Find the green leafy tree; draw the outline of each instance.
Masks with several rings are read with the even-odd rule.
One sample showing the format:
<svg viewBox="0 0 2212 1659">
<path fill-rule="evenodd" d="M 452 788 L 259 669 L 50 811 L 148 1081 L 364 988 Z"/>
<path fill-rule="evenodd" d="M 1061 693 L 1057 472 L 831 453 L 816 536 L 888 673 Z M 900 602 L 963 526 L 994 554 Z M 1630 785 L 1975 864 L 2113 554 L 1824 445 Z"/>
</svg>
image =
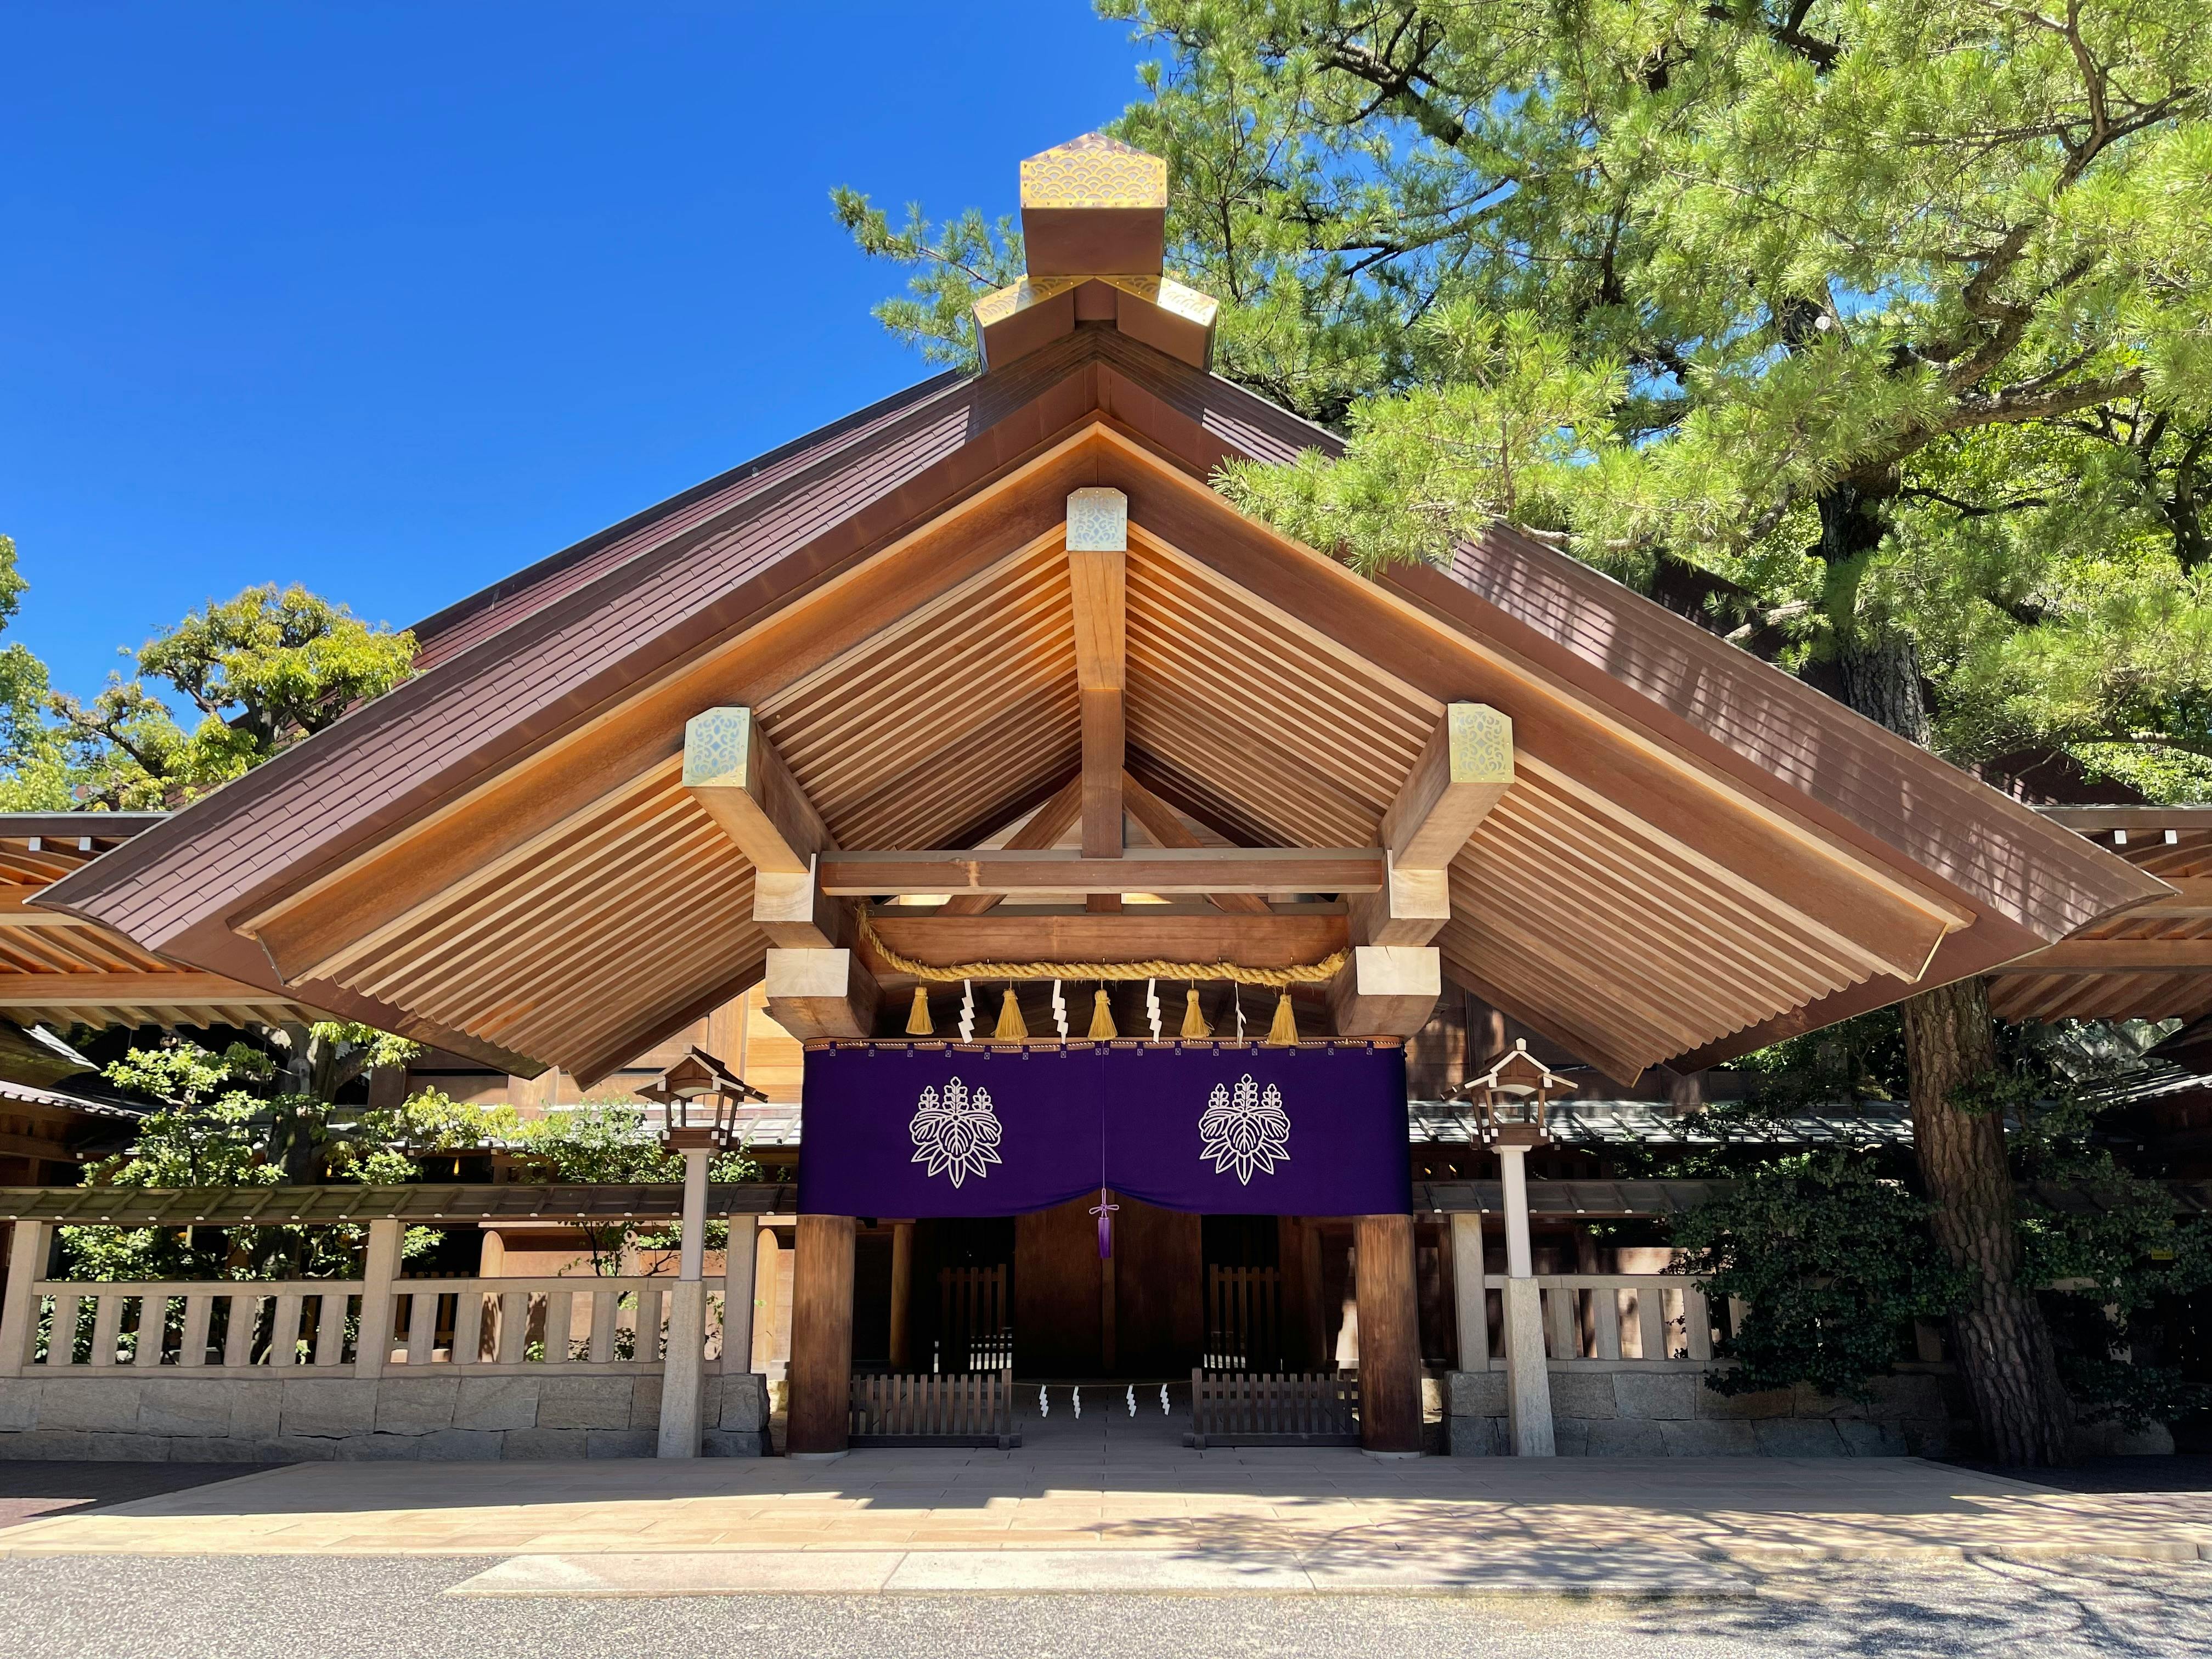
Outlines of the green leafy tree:
<svg viewBox="0 0 2212 1659">
<path fill-rule="evenodd" d="M 1699 619 L 1806 673 L 1867 716 L 1966 762 L 2040 743 L 2142 786 L 2202 792 L 2211 682 L 2202 502 L 2212 387 L 2212 40 L 2197 0 L 2080 0 L 2053 10 L 2000 0 L 1648 0 L 1534 9 L 1486 0 L 1445 9 L 1401 0 L 1100 0 L 1156 56 L 1117 134 L 1170 159 L 1171 265 L 1224 302 L 1218 357 L 1224 372 L 1346 433 L 1344 459 L 1231 468 L 1220 483 L 1238 503 L 1360 566 L 1424 556 L 1502 520 L 1633 582 L 1686 568 L 1708 595 Z M 2048 1332 L 2021 1273 L 2002 1131 L 1960 1101 L 1998 1069 L 1984 987 L 1972 981 L 1914 997 L 1902 1014 L 1917 1145 L 1940 1239 L 1975 1287 L 1954 1322 L 1957 1349 L 1992 1450 L 2022 1463 L 2062 1457 L 2068 1419 Z M 951 306 L 906 319 L 950 341 Z"/>
<path fill-rule="evenodd" d="M 288 1091 L 289 1073 L 265 1049 L 241 1041 L 220 1054 L 191 1041 L 173 1039 L 153 1048 L 135 1048 L 104 1070 L 108 1080 L 150 1103 L 127 1152 L 87 1168 L 86 1184 L 140 1188 L 270 1187 L 332 1179 L 388 1183 L 420 1178 L 416 1153 L 475 1147 L 516 1123 L 508 1109 L 461 1107 L 433 1091 L 392 1109 L 371 1109 Z M 102 1279 L 345 1276 L 354 1271 L 366 1231 L 350 1226 L 257 1226 L 234 1229 L 62 1229 L 64 1257 L 73 1277 Z M 379 1063 L 395 1063 L 416 1051 L 413 1046 L 363 1027 L 313 1027 L 312 1042 Z M 411 1229 L 404 1249 L 419 1255 L 436 1242 L 434 1230 Z M 325 1072 L 324 1081 L 348 1082 L 342 1062 Z"/>
<path fill-rule="evenodd" d="M 231 780 L 297 741 L 336 722 L 354 703 L 380 694 L 409 676 L 414 657 L 413 636 L 356 619 L 348 609 L 295 586 L 268 584 L 194 613 L 139 647 L 131 678 L 118 676 L 88 704 L 58 691 L 46 695 L 55 741 L 68 758 L 76 805 L 136 810 L 179 805 Z M 172 697 L 198 711 L 199 722 L 188 730 L 172 709 Z"/>
<path fill-rule="evenodd" d="M 513 1140 L 516 1163 L 525 1173 L 548 1182 L 592 1184 L 679 1184 L 685 1177 L 683 1155 L 666 1150 L 640 1106 L 621 1102 L 588 1102 L 520 1123 Z M 625 1261 L 641 1251 L 663 1257 L 681 1247 L 681 1224 L 625 1220 L 583 1225 L 590 1267 L 599 1275 L 619 1274 Z M 719 1182 L 739 1182 L 757 1178 L 757 1166 L 740 1150 L 719 1154 L 709 1165 L 709 1180 Z M 709 1222 L 704 1247 L 718 1248 L 726 1242 L 727 1222 Z"/>
<path fill-rule="evenodd" d="M 0 650 L 0 811 L 60 811 L 70 808 L 64 759 L 57 738 L 41 717 L 50 690 L 45 665 L 20 641 L 11 641 Z M 0 534 L 0 629 L 15 617 L 28 584 L 18 572 L 15 545 L 9 538 Z"/>
<path fill-rule="evenodd" d="M 1748 1316 L 1717 1351 L 1735 1364 L 1712 1375 L 1708 1386 L 1726 1395 L 1809 1383 L 1825 1393 L 1864 1401 L 1908 1344 L 1911 1323 L 1948 1317 L 1966 1289 L 1963 1273 L 1937 1248 L 1927 1228 L 1929 1205 L 1899 1183 L 1881 1178 L 1866 1160 L 1835 1152 L 1768 1161 L 1740 1177 L 1728 1196 L 1709 1201 L 1679 1219 L 1674 1238 L 1708 1297 L 1742 1300 Z"/>
</svg>

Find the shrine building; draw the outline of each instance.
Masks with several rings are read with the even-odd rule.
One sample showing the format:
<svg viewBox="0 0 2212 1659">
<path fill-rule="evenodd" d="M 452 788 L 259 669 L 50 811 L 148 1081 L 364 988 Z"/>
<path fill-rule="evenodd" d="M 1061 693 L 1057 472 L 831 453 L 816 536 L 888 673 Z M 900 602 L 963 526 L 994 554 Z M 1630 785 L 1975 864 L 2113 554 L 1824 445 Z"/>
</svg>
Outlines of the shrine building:
<svg viewBox="0 0 2212 1659">
<path fill-rule="evenodd" d="M 1021 164 L 1027 276 L 975 305 L 981 371 L 942 374 L 649 508 L 428 618 L 414 678 L 205 799 L 64 857 L 36 897 L 52 938 L 106 941 L 76 992 L 57 964 L 47 1007 L 129 1006 L 200 1024 L 293 1009 L 368 1023 L 428 1045 L 417 1079 L 658 1100 L 681 1147 L 754 1146 L 771 1177 L 732 1235 L 726 1370 L 763 1352 L 744 1294 L 759 1240 L 790 1254 L 781 1320 L 791 1451 L 836 1454 L 947 1376 L 1155 1381 L 1279 1396 L 1378 1453 L 1417 1452 L 1444 1374 L 1498 1373 L 1511 1449 L 1551 1449 L 1547 1362 L 1689 1363 L 1711 1352 L 1703 1304 L 1650 1285 L 1539 1299 L 1527 1164 L 1558 1150 L 1551 1110 L 1576 1095 L 1664 1100 L 1667 1082 L 1930 986 L 2002 970 L 2178 890 L 2119 851 L 1987 787 L 1709 630 L 1508 526 L 1369 576 L 1236 510 L 1212 483 L 1224 464 L 1338 453 L 1340 440 L 1211 372 L 1216 304 L 1164 270 L 1166 164 L 1094 134 Z M 1591 1200 L 1582 1214 L 1658 1213 L 1665 1206 Z M 763 1086 L 771 1037 L 790 1089 Z M 1423 1044 L 1456 1043 L 1448 1078 Z"/>
</svg>

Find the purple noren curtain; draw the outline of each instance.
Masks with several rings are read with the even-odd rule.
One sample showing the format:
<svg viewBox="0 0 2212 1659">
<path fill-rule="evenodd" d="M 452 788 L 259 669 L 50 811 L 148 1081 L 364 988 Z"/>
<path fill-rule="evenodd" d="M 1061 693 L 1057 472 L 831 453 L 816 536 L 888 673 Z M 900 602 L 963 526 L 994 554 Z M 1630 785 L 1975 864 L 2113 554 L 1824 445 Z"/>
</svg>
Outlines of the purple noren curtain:
<svg viewBox="0 0 2212 1659">
<path fill-rule="evenodd" d="M 1008 1215 L 1048 1207 L 1103 1187 L 1154 1205 L 1191 1212 L 1338 1215 L 1407 1212 L 1410 1200 L 1404 1060 L 1399 1047 L 1352 1043 L 1285 1048 L 1218 1045 L 1074 1044 L 1016 1048 L 891 1043 L 829 1046 L 807 1054 L 799 1204 L 802 1213 L 930 1218 Z"/>
</svg>

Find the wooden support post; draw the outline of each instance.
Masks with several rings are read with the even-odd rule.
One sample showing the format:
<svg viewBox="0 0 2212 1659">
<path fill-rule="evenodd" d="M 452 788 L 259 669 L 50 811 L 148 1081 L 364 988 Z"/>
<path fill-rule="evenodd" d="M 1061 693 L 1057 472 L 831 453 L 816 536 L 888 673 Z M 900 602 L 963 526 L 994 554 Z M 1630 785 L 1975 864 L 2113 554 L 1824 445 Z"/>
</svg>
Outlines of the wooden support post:
<svg viewBox="0 0 2212 1659">
<path fill-rule="evenodd" d="M 1431 1017 L 1442 988 L 1441 953 L 1434 947 L 1409 945 L 1360 946 L 1354 946 L 1352 961 L 1331 981 L 1327 993 L 1337 1033 L 1343 1036 L 1411 1036 L 1420 1030 Z"/>
<path fill-rule="evenodd" d="M 4 1292 L 0 1292 L 0 1376 L 21 1375 L 30 1367 L 40 1311 L 31 1288 L 44 1274 L 51 1236 L 48 1223 L 19 1219 L 12 1224 Z"/>
<path fill-rule="evenodd" d="M 1534 1279 L 1526 1190 L 1525 1146 L 1502 1144 L 1498 1149 L 1503 1177 L 1509 1275 L 1504 1288 L 1510 1450 L 1518 1456 L 1551 1456 L 1556 1450 L 1540 1286 Z"/>
<path fill-rule="evenodd" d="M 892 1221 L 892 1241 L 889 1350 L 890 1368 L 894 1373 L 904 1373 L 911 1369 L 910 1311 L 913 1261 L 914 1222 L 908 1218 Z"/>
<path fill-rule="evenodd" d="M 1458 1368 L 1462 1370 L 1487 1370 L 1489 1360 L 1484 1248 L 1480 1215 L 1457 1212 L 1449 1217 L 1456 1329 Z"/>
<path fill-rule="evenodd" d="M 394 1283 L 398 1274 L 404 1227 L 397 1218 L 380 1218 L 370 1221 L 364 1263 L 362 1297 L 357 1333 L 356 1377 L 373 1378 L 382 1376 L 390 1356 Z M 488 1244 L 498 1237 L 487 1234 Z"/>
<path fill-rule="evenodd" d="M 1412 1219 L 1409 1215 L 1364 1215 L 1356 1218 L 1358 1334 L 1362 1447 L 1370 1453 L 1395 1455 L 1419 1455 L 1422 1448 L 1423 1412 Z"/>
<path fill-rule="evenodd" d="M 764 1224 L 755 1231 L 757 1250 L 755 1301 L 754 1368 L 765 1375 L 778 1361 L 778 1325 L 782 1315 L 782 1242 L 775 1229 Z M 787 1350 L 782 1358 L 787 1376 Z"/>
<path fill-rule="evenodd" d="M 1514 777 L 1511 721 L 1486 704 L 1454 702 L 1432 732 L 1381 823 L 1377 836 L 1389 860 L 1388 881 L 1378 893 L 1352 896 L 1349 904 L 1354 943 L 1380 945 L 1425 945 L 1449 918 L 1449 868 L 1479 824 L 1510 787 Z"/>
<path fill-rule="evenodd" d="M 802 1041 L 816 1038 L 866 1039 L 872 1036 L 880 994 L 878 983 L 851 948 L 814 950 L 769 948 L 766 955 L 765 985 L 768 1012 L 794 1037 Z"/>
<path fill-rule="evenodd" d="M 723 1291 L 723 1310 L 720 1370 L 725 1376 L 747 1374 L 753 1370 L 752 1352 L 756 1312 L 758 1228 L 752 1215 L 738 1215 L 728 1218 Z"/>
<path fill-rule="evenodd" d="M 703 1276 L 703 1252 L 708 1165 L 713 1155 L 710 1149 L 685 1149 L 683 1153 L 685 1166 L 678 1279 L 671 1294 L 656 1453 L 659 1458 L 696 1458 L 702 1446 L 706 1295 Z"/>
<path fill-rule="evenodd" d="M 817 1457 L 841 1455 L 848 1448 L 856 1220 L 853 1217 L 804 1215 L 798 1218 L 793 1299 L 793 1326 L 787 1447 L 789 1455 Z"/>
</svg>

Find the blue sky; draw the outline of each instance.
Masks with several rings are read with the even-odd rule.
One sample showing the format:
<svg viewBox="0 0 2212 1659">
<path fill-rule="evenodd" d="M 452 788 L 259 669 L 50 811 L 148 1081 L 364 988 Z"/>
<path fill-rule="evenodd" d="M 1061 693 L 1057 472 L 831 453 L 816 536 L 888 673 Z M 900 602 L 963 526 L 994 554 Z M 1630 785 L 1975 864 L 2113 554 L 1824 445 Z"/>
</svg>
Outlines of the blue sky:
<svg viewBox="0 0 2212 1659">
<path fill-rule="evenodd" d="M 1012 210 L 1018 159 L 1111 118 L 1135 93 L 1136 50 L 1079 0 L 994 4 L 764 6 L 690 3 L 174 6 L 20 1 L 0 10 L 9 91 L 0 138 L 0 532 L 13 536 L 31 589 L 9 632 L 49 661 L 56 685 L 88 695 L 153 629 L 256 581 L 294 580 L 399 626 L 659 498 L 922 376 L 925 367 L 866 315 L 898 276 L 860 258 L 829 216 L 830 187 L 848 182 L 885 204 Z"/>
</svg>

